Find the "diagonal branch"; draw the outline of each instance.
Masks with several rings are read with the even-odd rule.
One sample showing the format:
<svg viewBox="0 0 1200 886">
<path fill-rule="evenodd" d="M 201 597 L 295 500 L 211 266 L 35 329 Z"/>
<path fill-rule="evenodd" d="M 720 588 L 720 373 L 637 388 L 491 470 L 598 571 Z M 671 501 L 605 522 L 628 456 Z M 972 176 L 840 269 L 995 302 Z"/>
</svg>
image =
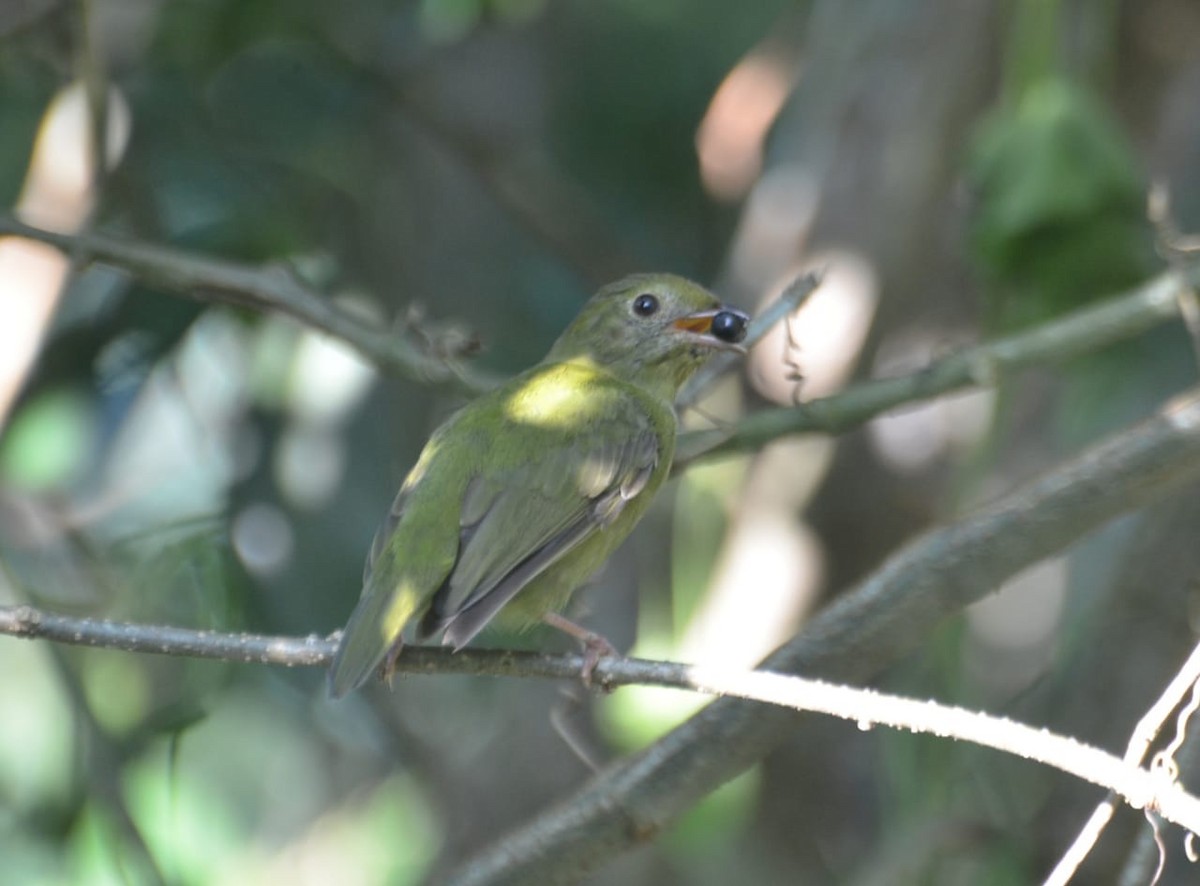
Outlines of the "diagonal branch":
<svg viewBox="0 0 1200 886">
<path fill-rule="evenodd" d="M 1113 518 L 1177 490 L 1200 477 L 1200 398 L 1195 395 L 1168 406 L 1145 423 L 1092 447 L 1064 465 L 953 524 L 920 537 L 893 555 L 872 576 L 817 615 L 805 631 L 768 658 L 763 668 L 847 682 L 862 682 L 913 648 L 942 619 L 992 591 L 1008 577 L 1069 544 Z M 759 760 L 784 736 L 793 723 L 789 712 L 721 698 L 644 751 L 613 764 L 571 797 L 544 812 L 466 864 L 451 880 L 456 886 L 529 883 L 570 883 L 660 832 L 706 794 Z"/>
<path fill-rule="evenodd" d="M 1089 449 L 1075 459 L 959 522 L 929 533 L 900 550 L 859 587 L 824 610 L 802 634 L 764 662 L 770 671 L 809 673 L 848 682 L 863 680 L 913 647 L 939 620 L 986 594 L 1013 573 L 1064 547 L 1114 516 L 1147 503 L 1200 476 L 1200 397 L 1194 395 L 1170 405 L 1145 423 Z M 792 725 L 790 712 L 723 697 L 642 753 L 613 765 L 567 802 L 549 810 L 466 866 L 454 883 L 570 883 L 616 854 L 654 836 L 703 795 L 762 757 Z M 132 650 L 295 665 L 328 663 L 333 652 L 333 639 L 234 635 L 53 616 L 26 606 L 0 607 L 0 633 Z M 473 650 L 452 654 L 445 650 L 410 647 L 399 659 L 397 670 L 574 677 L 583 662 L 579 657 Z M 713 673 L 670 663 L 617 660 L 600 662 L 595 677 L 606 682 L 655 682 L 725 691 Z M 1179 820 L 1195 820 L 1165 794 L 1111 779 L 1105 782 L 1136 802 L 1160 804 Z M 865 719 L 897 723 L 874 711 Z M 752 697 L 780 703 L 762 692 Z"/>
<path fill-rule="evenodd" d="M 805 633 L 770 657 L 765 666 L 774 671 L 803 671 L 843 680 L 862 680 L 912 647 L 940 618 L 981 597 L 1011 573 L 1064 546 L 1111 517 L 1145 503 L 1200 475 L 1200 399 L 1193 397 L 1168 407 L 1149 421 L 1098 446 L 971 517 L 922 537 L 897 553 L 865 583 L 820 614 Z M 787 712 L 723 698 L 641 754 L 612 766 L 571 801 L 545 814 L 464 869 L 456 883 L 570 882 L 619 852 L 653 836 L 708 791 L 764 755 L 793 722 Z M 0 607 L 0 633 L 129 650 L 292 665 L 324 665 L 331 659 L 333 639 L 238 635 L 54 616 L 26 606 Z M 608 685 L 631 682 L 682 686 L 814 709 L 875 722 L 912 726 L 875 708 L 838 708 L 813 702 L 814 683 L 798 684 L 769 682 L 783 678 L 768 674 L 736 677 L 671 663 L 619 659 L 600 662 L 595 676 Z M 410 647 L 401 655 L 397 670 L 413 673 L 463 673 L 574 678 L 583 664 L 579 656 L 476 650 L 452 654 L 448 650 Z M 1174 820 L 1196 825 L 1190 798 L 1172 793 L 1169 784 L 1144 782 L 1142 770 L 1091 757 L 1082 767 L 1065 762 L 1062 768 L 1114 788 L 1137 804 L 1151 804 Z"/>
<path fill-rule="evenodd" d="M 474 393 L 487 389 L 496 380 L 424 349 L 392 330 L 373 327 L 342 309 L 320 293 L 305 285 L 283 264 L 252 266 L 200 256 L 183 250 L 100 234 L 65 235 L 34 227 L 13 218 L 0 216 L 0 235 L 9 234 L 46 243 L 77 256 L 81 264 L 91 261 L 119 268 L 147 284 L 194 299 L 281 314 L 350 344 L 375 364 L 411 378 Z"/>
<path fill-rule="evenodd" d="M 1200 282 L 1200 263 L 1176 267 L 1135 290 L 1069 314 L 1042 326 L 963 350 L 907 376 L 862 382 L 836 394 L 794 407 L 763 410 L 727 428 L 686 433 L 679 437 L 675 471 L 692 461 L 754 450 L 779 437 L 810 432 L 836 433 L 854 428 L 889 410 L 965 388 L 992 384 L 1002 375 L 1088 353 L 1145 332 L 1179 316 L 1181 303 Z M 146 283 L 191 298 L 283 314 L 350 344 L 375 364 L 413 379 L 444 385 L 468 393 L 479 393 L 499 380 L 435 353 L 393 332 L 370 327 L 305 285 L 283 265 L 252 266 L 217 260 L 181 250 L 104 235 L 66 235 L 35 228 L 10 217 L 0 216 L 0 235 L 9 234 L 48 243 L 76 255 L 119 268 Z M 810 275 L 794 282 L 769 311 L 776 322 L 820 282 Z"/>
<path fill-rule="evenodd" d="M 757 450 L 768 442 L 787 435 L 816 432 L 836 434 L 852 429 L 890 410 L 958 390 L 994 384 L 1001 376 L 1035 366 L 1051 364 L 1096 351 L 1122 340 L 1133 338 L 1181 315 L 1181 300 L 1191 298 L 1192 287 L 1200 282 L 1200 265 L 1194 264 L 1188 268 L 1165 273 L 1131 292 L 1067 314 L 1037 327 L 962 350 L 909 375 L 862 382 L 833 395 L 792 407 L 765 410 L 747 417 L 726 430 L 697 432 L 681 437 L 680 448 L 690 460 Z"/>
</svg>

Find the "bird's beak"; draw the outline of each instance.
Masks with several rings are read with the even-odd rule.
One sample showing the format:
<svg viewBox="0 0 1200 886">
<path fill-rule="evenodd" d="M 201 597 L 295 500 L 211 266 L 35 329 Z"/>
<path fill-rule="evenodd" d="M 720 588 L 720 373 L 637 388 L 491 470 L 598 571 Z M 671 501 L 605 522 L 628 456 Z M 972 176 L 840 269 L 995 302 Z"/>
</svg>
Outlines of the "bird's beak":
<svg viewBox="0 0 1200 886">
<path fill-rule="evenodd" d="M 690 334 L 703 343 L 713 347 L 745 354 L 746 350 L 740 343 L 745 337 L 749 317 L 742 312 L 728 308 L 719 308 L 711 310 L 697 312 L 680 317 L 672 322 L 674 328 Z"/>
</svg>

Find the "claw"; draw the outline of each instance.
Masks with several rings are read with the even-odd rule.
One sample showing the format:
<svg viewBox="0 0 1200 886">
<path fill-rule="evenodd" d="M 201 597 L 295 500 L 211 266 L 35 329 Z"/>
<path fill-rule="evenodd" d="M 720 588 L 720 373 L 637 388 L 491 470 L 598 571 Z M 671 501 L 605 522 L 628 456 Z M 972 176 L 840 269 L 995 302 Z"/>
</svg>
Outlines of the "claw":
<svg viewBox="0 0 1200 886">
<path fill-rule="evenodd" d="M 610 656 L 620 656 L 618 650 L 604 637 L 583 627 L 556 613 L 548 613 L 542 617 L 545 623 L 573 637 L 583 646 L 584 656 L 584 665 L 580 674 L 584 686 L 589 689 L 593 687 L 592 676 L 601 659 Z"/>
<path fill-rule="evenodd" d="M 397 641 L 389 650 L 380 668 L 380 676 L 387 685 L 390 691 L 393 687 L 393 681 L 396 669 L 396 665 L 404 645 L 403 641 Z"/>
</svg>

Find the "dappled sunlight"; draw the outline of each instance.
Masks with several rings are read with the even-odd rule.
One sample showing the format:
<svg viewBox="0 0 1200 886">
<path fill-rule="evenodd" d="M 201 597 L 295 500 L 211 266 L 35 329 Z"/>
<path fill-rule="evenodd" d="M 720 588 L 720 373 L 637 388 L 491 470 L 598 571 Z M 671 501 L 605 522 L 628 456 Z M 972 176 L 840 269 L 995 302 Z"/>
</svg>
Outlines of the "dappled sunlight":
<svg viewBox="0 0 1200 886">
<path fill-rule="evenodd" d="M 759 308 L 770 303 L 799 272 L 813 269 L 823 273 L 822 283 L 792 317 L 776 326 L 751 350 L 747 376 L 759 393 L 776 403 L 790 406 L 798 397 L 804 401 L 826 396 L 842 388 L 854 371 L 873 320 L 879 295 L 876 275 L 870 262 L 858 253 L 840 251 L 817 254 L 806 258 L 802 268 L 793 268 L 764 293 Z M 794 378 L 798 370 L 801 380 Z"/>
<path fill-rule="evenodd" d="M 684 661 L 750 667 L 796 633 L 821 593 L 824 574 L 824 546 L 800 517 L 829 471 L 837 444 L 832 438 L 817 435 L 771 442 L 754 457 L 740 485 L 707 587 L 688 618 L 677 653 Z M 840 252 L 809 258 L 803 267 L 824 269 L 823 283 L 797 313 L 772 329 L 751 351 L 746 376 L 760 394 L 783 405 L 832 394 L 845 385 L 854 370 L 874 316 L 878 285 L 869 262 L 854 253 Z M 778 298 L 779 293 L 803 269 L 793 267 L 762 295 L 760 308 Z M 679 539 L 681 546 L 695 547 L 696 539 Z"/>
<path fill-rule="evenodd" d="M 589 383 L 594 378 L 595 372 L 580 365 L 565 364 L 534 374 L 511 394 L 504 405 L 504 415 L 515 422 L 550 429 L 562 429 L 577 428 L 586 419 L 596 414 L 595 393 Z"/>
<path fill-rule="evenodd" d="M 755 186 L 746 203 L 730 249 L 729 267 L 734 278 L 740 286 L 752 291 L 759 291 L 773 285 L 783 286 L 778 279 L 793 269 L 797 256 L 801 254 L 819 205 L 820 187 L 805 166 L 798 164 L 778 164 L 769 169 Z"/>
<path fill-rule="evenodd" d="M 678 652 L 679 659 L 691 663 L 753 668 L 764 656 L 793 635 L 812 604 L 821 579 L 821 545 L 806 527 L 798 522 L 790 509 L 759 508 L 736 518 L 726 538 L 707 594 L 685 630 Z"/>
<path fill-rule="evenodd" d="M 173 750 L 166 741 L 156 742 L 128 774 L 126 791 L 130 809 L 169 881 L 234 884 L 287 883 L 404 884 L 417 882 L 438 849 L 438 836 L 430 810 L 413 780 L 399 773 L 344 796 L 335 795 L 318 746 L 309 741 L 300 711 L 273 698 L 234 693 L 224 696 L 204 720 L 182 736 Z M 111 870 L 116 860 L 107 853 L 93 860 L 96 876 Z"/>
<path fill-rule="evenodd" d="M 993 389 L 982 387 L 950 394 L 878 417 L 867 425 L 871 446 L 882 462 L 899 473 L 911 473 L 924 470 L 949 456 L 966 452 L 982 440 L 991 428 L 996 393 Z M 965 330 L 923 326 L 898 330 L 883 340 L 877 352 L 873 375 L 882 378 L 904 375 L 921 369 L 965 342 Z"/>
<path fill-rule="evenodd" d="M 413 617 L 417 605 L 421 600 L 421 595 L 410 577 L 403 577 L 396 586 L 390 602 L 378 623 L 377 632 L 383 640 L 386 647 L 390 647 L 401 634 L 404 628 Z"/>
<path fill-rule="evenodd" d="M 815 602 L 822 586 L 824 553 L 820 542 L 798 516 L 827 473 L 835 448 L 834 441 L 820 436 L 774 442 L 755 457 L 737 487 L 738 493 L 717 549 L 717 556 L 701 597 L 688 617 L 679 642 L 678 656 L 688 662 L 751 666 L 795 633 Z M 679 544 L 694 547 L 698 539 L 679 539 Z"/>
<path fill-rule="evenodd" d="M 1052 665 L 1057 647 L 1069 579 L 1068 562 L 1065 557 L 1052 557 L 1024 570 L 1007 581 L 995 593 L 966 608 L 969 643 L 966 649 L 966 666 L 973 679 L 994 697 L 1007 698 L 1024 689 Z"/>
<path fill-rule="evenodd" d="M 288 326 L 297 337 L 284 348 L 287 366 L 281 392 L 288 419 L 274 454 L 273 473 L 281 494 L 290 505 L 314 510 L 327 504 L 338 491 L 346 469 L 346 444 L 343 426 L 364 401 L 378 377 L 377 370 L 360 354 L 344 342 L 322 334 L 296 327 L 292 321 L 275 319 L 267 322 Z M 379 322 L 373 311 L 358 302 L 342 304 L 373 322 Z M 265 332 L 260 340 L 269 341 L 273 336 Z"/>
<path fill-rule="evenodd" d="M 696 146 L 702 180 L 708 193 L 722 200 L 732 200 L 742 197 L 756 180 L 762 169 L 764 144 L 769 130 L 794 84 L 796 77 L 794 64 L 775 54 L 757 50 L 744 58 L 730 71 L 713 96 L 696 134 Z"/>
<path fill-rule="evenodd" d="M 37 352 L 43 332 L 48 324 L 67 273 L 68 261 L 60 251 L 47 245 L 17 238 L 7 237 L 0 239 L 0 290 L 6 295 L 0 306 L 0 421 L 5 418 L 18 394 L 26 372 Z"/>
<path fill-rule="evenodd" d="M 83 223 L 93 206 L 94 166 L 90 113 L 84 84 L 76 81 L 59 92 L 47 110 L 35 144 L 26 180 L 16 206 L 24 219 L 31 224 L 61 231 L 75 230 Z M 105 157 L 110 169 L 118 163 L 129 140 L 132 125 L 131 112 L 125 99 L 114 87 L 110 87 L 106 112 L 107 134 Z"/>
<path fill-rule="evenodd" d="M 299 330 L 299 339 L 296 343 L 285 394 L 287 406 L 294 417 L 303 422 L 327 425 L 339 423 L 361 404 L 377 376 L 377 370 L 357 351 L 345 342 L 311 330 Z M 378 318 L 371 318 L 372 322 L 378 322 Z"/>
<path fill-rule="evenodd" d="M 282 496 L 294 507 L 315 510 L 328 503 L 338 490 L 345 471 L 347 449 L 342 431 L 324 425 L 293 422 L 286 428 L 278 443 L 273 464 L 273 474 Z"/>
<path fill-rule="evenodd" d="M 99 420 L 94 403 L 77 390 L 51 390 L 30 398 L 13 418 L 0 444 L 0 475 L 10 490 L 35 493 L 61 491 L 82 480 L 89 466 L 100 433 Z"/>
<path fill-rule="evenodd" d="M 231 543 L 240 561 L 251 573 L 262 576 L 279 574 L 290 562 L 295 546 L 294 534 L 286 513 L 275 505 L 264 502 L 255 502 L 246 506 L 234 515 L 230 528 Z"/>
<path fill-rule="evenodd" d="M 43 118 L 24 185 L 14 209 L 24 221 L 67 234 L 76 231 L 91 213 L 94 200 L 90 121 L 84 87 L 78 81 L 61 90 L 49 106 Z M 2 427 L 41 343 L 59 299 L 70 265 L 70 259 L 55 247 L 14 237 L 0 238 L 0 323 L 0 427 Z M 111 168 L 123 154 L 130 133 L 131 119 L 129 108 L 120 93 L 113 89 L 108 93 L 106 157 Z"/>
<path fill-rule="evenodd" d="M 72 787 L 72 708 L 64 689 L 56 677 L 53 662 L 54 651 L 43 644 L 10 642 L 0 645 L 0 670 L 6 677 L 0 684 L 0 705 L 4 711 L 21 713 L 0 718 L 0 790 L 6 809 L 19 814 L 31 814 L 50 803 L 64 801 Z M 0 578 L 0 605 L 18 602 Z"/>
<path fill-rule="evenodd" d="M 93 518 L 108 517 L 123 531 L 137 531 L 182 518 L 221 511 L 227 487 L 239 468 L 237 457 L 237 422 L 247 405 L 248 335 L 226 311 L 210 312 L 190 328 L 172 360 L 158 365 L 142 383 L 137 395 L 116 432 L 111 454 L 103 469 L 104 486 L 86 507 Z"/>
<path fill-rule="evenodd" d="M 335 882 L 340 886 L 373 886 L 380 883 L 417 884 L 434 858 L 439 841 L 416 786 L 404 775 L 396 775 L 334 807 L 313 821 L 302 833 L 279 846 L 259 845 L 227 866 L 220 877 L 227 886 L 257 886 L 264 883 L 294 884 L 298 886 L 321 886 Z"/>
</svg>

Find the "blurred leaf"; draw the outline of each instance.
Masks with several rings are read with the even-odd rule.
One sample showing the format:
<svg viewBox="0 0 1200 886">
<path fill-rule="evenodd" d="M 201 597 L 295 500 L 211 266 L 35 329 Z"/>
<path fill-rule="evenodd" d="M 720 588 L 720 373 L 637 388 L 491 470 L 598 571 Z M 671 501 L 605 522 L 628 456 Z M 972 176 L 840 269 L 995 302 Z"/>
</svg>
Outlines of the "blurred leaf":
<svg viewBox="0 0 1200 886">
<path fill-rule="evenodd" d="M 39 395 L 19 409 L 6 433 L 0 440 L 0 467 L 7 482 L 25 490 L 38 491 L 64 485 L 72 480 L 87 465 L 93 444 L 94 423 L 89 402 L 78 393 L 64 389 L 56 389 Z"/>
<path fill-rule="evenodd" d="M 423 34 L 433 42 L 453 42 L 466 36 L 479 22 L 483 9 L 483 0 L 420 0 L 420 21 Z"/>
<path fill-rule="evenodd" d="M 646 746 L 693 715 L 711 700 L 703 695 L 670 688 L 647 686 L 628 686 L 613 694 L 599 699 L 596 710 L 599 725 L 611 741 L 624 751 L 631 752 Z M 639 656 L 653 657 L 654 653 L 647 650 L 646 644 L 640 641 L 633 653 Z"/>
<path fill-rule="evenodd" d="M 1103 107 L 1085 90 L 1059 79 L 1048 79 L 1025 92 L 1018 105 L 995 112 L 981 124 L 967 162 L 967 175 L 978 201 L 971 230 L 974 255 L 1003 293 L 1021 288 L 1002 309 L 1003 323 L 1024 323 L 1062 311 L 1079 302 L 1134 284 L 1150 271 L 1149 230 L 1144 217 L 1144 182 L 1126 140 Z"/>
<path fill-rule="evenodd" d="M 146 715 L 150 700 L 150 688 L 147 672 L 133 656 L 113 654 L 89 656 L 89 663 L 81 672 L 81 679 L 88 698 L 89 705 L 101 726 L 114 735 L 125 735 L 141 724 Z"/>
<path fill-rule="evenodd" d="M 95 803 L 88 803 L 78 821 L 72 842 L 72 855 L 73 881 L 90 886 L 122 886 L 130 880 L 121 873 L 120 859 L 116 855 L 119 843 L 114 837 L 111 826 Z"/>
<path fill-rule="evenodd" d="M 50 650 L 33 642 L 10 642 L 0 645 L 0 672 L 6 676 L 0 683 L 0 710 L 8 713 L 0 718 L 0 810 L 19 810 L 28 813 L 64 803 L 70 792 L 73 773 L 73 714 L 50 662 Z"/>
<path fill-rule="evenodd" d="M 124 538 L 97 550 L 97 574 L 104 574 L 112 595 L 103 612 L 107 618 L 236 632 L 243 626 L 242 578 L 220 524 L 209 520 L 192 520 Z M 189 728 L 204 718 L 217 690 L 225 688 L 238 667 L 234 664 L 177 657 L 136 656 L 104 649 L 81 649 L 73 653 L 80 658 L 80 678 L 97 721 L 115 736 L 129 737 L 139 734 L 174 734 Z"/>
</svg>

